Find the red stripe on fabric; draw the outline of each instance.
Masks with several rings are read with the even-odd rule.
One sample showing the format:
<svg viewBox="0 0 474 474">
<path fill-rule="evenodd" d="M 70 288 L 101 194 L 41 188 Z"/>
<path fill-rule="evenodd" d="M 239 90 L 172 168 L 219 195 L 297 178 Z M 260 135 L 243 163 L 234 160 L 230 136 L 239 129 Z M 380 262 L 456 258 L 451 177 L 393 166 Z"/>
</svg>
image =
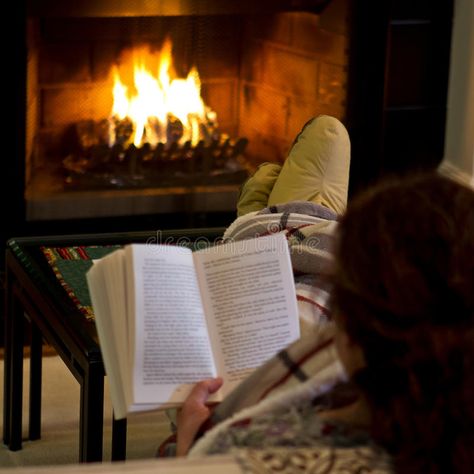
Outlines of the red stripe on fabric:
<svg viewBox="0 0 474 474">
<path fill-rule="evenodd" d="M 300 359 L 295 362 L 296 365 L 300 366 L 307 360 L 315 354 L 328 346 L 333 343 L 333 338 L 331 338 L 324 342 L 315 348 Z M 259 399 L 259 402 L 266 397 L 269 393 L 287 380 L 293 373 L 289 372 L 278 381 L 277 381 L 266 390 Z"/>
<path fill-rule="evenodd" d="M 77 247 L 76 250 L 77 252 L 83 260 L 89 260 L 90 258 L 86 251 L 85 247 Z"/>
<path fill-rule="evenodd" d="M 288 235 L 292 235 L 293 234 L 297 231 L 301 229 L 309 226 L 314 224 L 301 224 L 301 225 L 289 227 L 285 228 L 288 230 Z M 306 235 L 305 237 L 307 237 Z"/>
<path fill-rule="evenodd" d="M 321 310 L 321 311 L 327 315 L 329 315 L 330 314 L 328 309 L 315 301 L 311 299 L 301 295 L 297 295 L 297 300 L 300 301 L 306 302 L 315 306 Z"/>
<path fill-rule="evenodd" d="M 287 239 L 294 233 L 302 228 L 312 225 L 313 224 L 300 224 L 302 225 L 294 226 L 286 226 L 283 228 L 277 228 L 279 229 L 274 231 L 270 230 L 266 231 L 257 235 L 257 237 L 259 237 L 271 235 L 276 233 L 285 232 L 285 237 L 286 235 Z M 271 223 L 270 222 L 269 227 L 271 227 L 275 223 Z"/>
<path fill-rule="evenodd" d="M 71 260 L 72 258 L 67 248 L 56 248 L 57 251 L 62 258 L 62 259 L 67 260 Z"/>
</svg>

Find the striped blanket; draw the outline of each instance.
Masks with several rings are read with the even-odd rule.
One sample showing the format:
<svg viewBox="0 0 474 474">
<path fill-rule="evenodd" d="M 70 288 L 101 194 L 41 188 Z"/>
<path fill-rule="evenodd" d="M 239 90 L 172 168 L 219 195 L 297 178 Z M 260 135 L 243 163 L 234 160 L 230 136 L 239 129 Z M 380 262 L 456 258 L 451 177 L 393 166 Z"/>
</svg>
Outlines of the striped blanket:
<svg viewBox="0 0 474 474">
<path fill-rule="evenodd" d="M 333 323 L 327 323 L 314 330 L 311 334 L 307 334 L 278 354 L 254 372 L 217 406 L 207 427 L 220 423 L 219 429 L 225 429 L 226 423 L 232 423 L 241 418 L 247 418 L 291 402 L 291 400 L 311 399 L 329 392 L 333 387 L 346 379 L 344 370 L 338 358 L 334 344 L 334 328 Z"/>
<path fill-rule="evenodd" d="M 337 216 L 325 207 L 307 202 L 294 202 L 245 215 L 237 219 L 224 233 L 224 241 L 245 239 L 276 232 L 284 232 L 287 236 L 294 273 L 302 337 L 271 359 L 240 384 L 214 411 L 212 417 L 203 429 L 204 435 L 190 452 L 195 455 L 205 453 L 212 440 L 231 423 L 263 413 L 296 400 L 310 399 L 328 392 L 335 386 L 345 380 L 344 370 L 336 354 L 334 343 L 334 327 L 328 311 L 329 285 L 327 279 L 332 263 L 331 247 L 337 222 Z"/>
<path fill-rule="evenodd" d="M 329 285 L 327 277 L 331 270 L 332 257 L 331 248 L 337 223 L 337 215 L 324 206 L 304 201 L 296 201 L 285 204 L 271 207 L 239 217 L 228 227 L 223 236 L 223 241 L 238 240 L 279 232 L 283 232 L 287 237 L 295 279 L 301 330 L 301 334 L 311 331 L 321 323 L 327 322 L 329 318 L 327 306 L 329 294 Z"/>
</svg>

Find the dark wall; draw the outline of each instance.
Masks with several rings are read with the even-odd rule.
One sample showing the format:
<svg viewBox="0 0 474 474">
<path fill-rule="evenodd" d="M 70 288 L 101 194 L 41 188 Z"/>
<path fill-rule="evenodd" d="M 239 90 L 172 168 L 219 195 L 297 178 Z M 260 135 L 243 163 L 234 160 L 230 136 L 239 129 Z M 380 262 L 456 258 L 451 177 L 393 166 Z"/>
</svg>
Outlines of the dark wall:
<svg viewBox="0 0 474 474">
<path fill-rule="evenodd" d="M 397 0 L 382 2 L 353 0 L 352 4 L 354 20 L 350 46 L 352 50 L 350 72 L 354 80 L 349 83 L 349 107 L 348 126 L 352 141 L 351 194 L 355 193 L 382 177 L 391 174 L 402 174 L 434 168 L 443 160 L 447 94 L 453 10 L 453 0 Z"/>
</svg>

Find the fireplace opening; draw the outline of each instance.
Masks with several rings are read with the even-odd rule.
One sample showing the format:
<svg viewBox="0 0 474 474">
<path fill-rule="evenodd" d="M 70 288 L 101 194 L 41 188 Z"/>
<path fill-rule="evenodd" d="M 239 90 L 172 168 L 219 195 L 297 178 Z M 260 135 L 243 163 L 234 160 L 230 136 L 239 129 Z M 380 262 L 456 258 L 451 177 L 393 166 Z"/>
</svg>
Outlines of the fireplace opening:
<svg viewBox="0 0 474 474">
<path fill-rule="evenodd" d="M 114 11 L 109 2 L 99 2 L 105 9 L 96 12 L 93 2 L 84 10 L 57 11 L 58 2 L 44 2 L 52 11 L 42 10 L 42 2 L 34 2 L 27 20 L 27 85 L 25 177 L 26 218 L 30 221 L 88 218 L 188 211 L 190 207 L 201 212 L 234 210 L 240 187 L 250 173 L 261 163 L 267 161 L 283 162 L 293 139 L 306 121 L 316 114 L 330 114 L 344 121 L 347 100 L 349 8 L 347 0 L 312 1 L 293 2 L 263 3 L 260 10 L 250 2 L 229 2 L 228 12 L 219 1 L 208 11 L 165 11 L 173 2 L 163 2 L 162 11 Z"/>
</svg>

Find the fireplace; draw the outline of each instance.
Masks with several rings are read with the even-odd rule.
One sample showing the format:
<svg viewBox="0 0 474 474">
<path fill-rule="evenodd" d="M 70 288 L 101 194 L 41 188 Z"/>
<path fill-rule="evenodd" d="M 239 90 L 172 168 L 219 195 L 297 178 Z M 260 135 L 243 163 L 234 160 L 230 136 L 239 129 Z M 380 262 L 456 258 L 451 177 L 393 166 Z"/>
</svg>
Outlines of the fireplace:
<svg viewBox="0 0 474 474">
<path fill-rule="evenodd" d="M 241 183 L 263 161 L 283 161 L 293 138 L 304 123 L 315 114 L 330 114 L 344 120 L 346 111 L 348 48 L 348 1 L 337 1 L 328 6 L 329 1 L 229 2 L 184 2 L 158 1 L 151 8 L 147 2 L 130 1 L 120 8 L 113 2 L 84 1 L 74 8 L 54 1 L 32 1 L 29 6 L 27 25 L 27 91 L 25 173 L 26 219 L 34 221 L 182 212 L 192 208 L 195 212 L 233 211 Z M 159 84 L 160 91 L 146 90 L 141 97 L 141 106 L 155 108 L 138 126 L 130 111 L 139 100 L 137 81 Z M 183 87 L 190 84 L 199 89 L 202 111 L 188 110 L 180 115 L 180 109 L 197 101 L 184 95 Z M 118 116 L 116 90 L 127 87 L 128 112 Z M 159 100 L 168 102 L 175 84 L 182 101 L 163 114 Z M 137 69 L 151 63 L 145 79 L 137 77 Z M 161 99 L 161 89 L 169 91 L 169 95 Z"/>
<path fill-rule="evenodd" d="M 11 66 L 5 100 L 11 113 L 5 137 L 4 213 L 10 226 L 5 235 L 84 232 L 131 229 L 226 225 L 232 220 L 241 182 L 261 161 L 284 161 L 292 140 L 303 123 L 316 114 L 331 114 L 341 119 L 348 129 L 352 141 L 351 194 L 363 188 L 384 174 L 436 166 L 442 158 L 453 1 L 419 1 L 371 2 L 348 0 L 228 0 L 141 1 L 83 0 L 69 4 L 55 0 L 26 0 L 12 4 L 13 47 L 5 52 L 5 63 Z M 142 143 L 121 150 L 100 141 L 100 125 L 111 118 L 112 100 L 111 70 L 135 47 L 145 47 L 154 52 L 162 49 L 167 38 L 171 39 L 175 77 L 185 79 L 194 66 L 198 70 L 201 96 L 207 109 L 215 113 L 216 129 L 207 133 L 215 138 L 189 148 L 186 140 L 178 144 Z"/>
</svg>

